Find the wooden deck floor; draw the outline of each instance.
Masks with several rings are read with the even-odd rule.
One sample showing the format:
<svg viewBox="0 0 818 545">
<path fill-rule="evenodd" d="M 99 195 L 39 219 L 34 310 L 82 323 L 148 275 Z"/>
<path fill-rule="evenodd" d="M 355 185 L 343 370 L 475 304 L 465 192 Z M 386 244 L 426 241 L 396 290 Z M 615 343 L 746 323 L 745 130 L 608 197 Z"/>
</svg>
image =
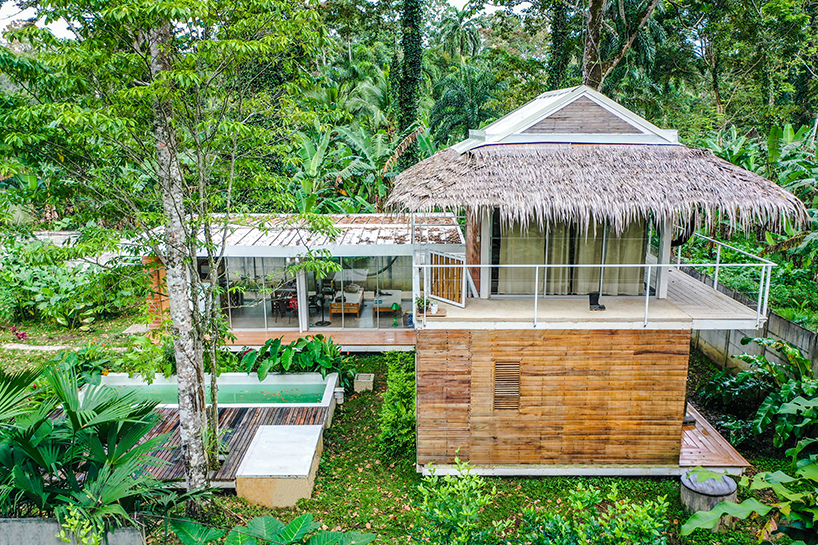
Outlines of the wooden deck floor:
<svg viewBox="0 0 818 545">
<path fill-rule="evenodd" d="M 716 431 L 694 407 L 688 404 L 687 411 L 688 415 L 693 416 L 696 420 L 695 428 L 683 430 L 683 433 L 679 465 L 684 468 L 701 466 L 707 468 L 732 468 L 737 474 L 742 469 L 751 465 L 738 453 L 732 445 Z"/>
<path fill-rule="evenodd" d="M 692 318 L 694 329 L 699 329 L 702 322 L 727 320 L 732 321 L 745 321 L 754 324 L 756 319 L 756 311 L 727 296 L 680 270 L 671 268 L 668 275 L 668 289 L 667 300 Z"/>
<path fill-rule="evenodd" d="M 239 346 L 261 346 L 269 339 L 282 338 L 283 342 L 287 343 L 306 335 L 321 334 L 328 337 L 332 337 L 335 343 L 343 347 L 413 347 L 416 343 L 416 331 L 407 329 L 357 330 L 353 329 L 335 330 L 324 328 L 313 328 L 306 332 L 277 330 L 232 330 L 231 333 L 236 337 L 235 341 L 228 341 L 228 345 Z"/>
<path fill-rule="evenodd" d="M 210 477 L 214 485 L 234 486 L 235 476 L 241 462 L 259 426 L 264 425 L 324 425 L 327 417 L 327 409 L 323 407 L 265 407 L 261 408 L 220 408 L 219 413 L 219 429 L 226 430 L 224 438 L 231 451 L 225 464 L 217 471 L 212 473 Z M 181 457 L 179 429 L 178 409 L 163 408 L 158 410 L 161 418 L 160 423 L 152 431 L 149 437 L 170 433 L 167 443 L 167 448 L 157 452 L 156 456 L 168 463 L 148 469 L 158 479 L 170 481 L 184 480 L 184 469 Z"/>
</svg>

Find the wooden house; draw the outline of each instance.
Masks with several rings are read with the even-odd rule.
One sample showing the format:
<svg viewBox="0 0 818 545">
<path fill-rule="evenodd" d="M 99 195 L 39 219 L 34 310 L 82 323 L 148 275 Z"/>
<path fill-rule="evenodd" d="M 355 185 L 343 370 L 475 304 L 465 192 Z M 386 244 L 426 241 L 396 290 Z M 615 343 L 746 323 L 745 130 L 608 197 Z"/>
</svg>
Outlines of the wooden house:
<svg viewBox="0 0 818 545">
<path fill-rule="evenodd" d="M 758 307 L 750 309 L 685 273 L 674 252 L 699 226 L 725 222 L 732 226 L 762 225 L 778 229 L 785 221 L 802 222 L 806 212 L 795 197 L 772 182 L 715 157 L 711 152 L 680 145 L 675 131 L 662 130 L 595 91 L 583 86 L 546 93 L 458 143 L 399 174 L 388 205 L 405 212 L 459 211 L 467 217 L 465 253 L 440 258 L 417 252 L 414 266 L 419 292 L 439 302 L 439 310 L 417 318 L 417 463 L 422 470 L 433 463 L 439 472 L 451 471 L 455 456 L 470 462 L 478 472 L 499 475 L 593 474 L 630 475 L 678 474 L 682 465 L 706 465 L 738 470 L 746 463 L 705 421 L 683 431 L 690 336 L 694 329 L 757 328 L 764 320 L 772 262 L 746 255 L 741 263 L 711 262 L 702 272 L 717 272 L 729 266 L 751 267 L 758 282 Z"/>
</svg>

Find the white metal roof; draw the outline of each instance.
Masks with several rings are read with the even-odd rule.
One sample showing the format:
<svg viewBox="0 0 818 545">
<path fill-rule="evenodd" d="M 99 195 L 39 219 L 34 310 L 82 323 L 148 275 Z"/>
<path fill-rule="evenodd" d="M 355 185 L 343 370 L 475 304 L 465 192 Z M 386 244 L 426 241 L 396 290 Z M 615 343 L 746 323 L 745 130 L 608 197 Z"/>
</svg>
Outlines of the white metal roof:
<svg viewBox="0 0 818 545">
<path fill-rule="evenodd" d="M 469 138 L 456 144 L 451 148 L 461 154 L 478 147 L 495 144 L 518 143 L 583 143 L 606 144 L 678 144 L 677 131 L 661 129 L 598 92 L 586 86 L 582 85 L 576 87 L 546 92 L 482 129 L 469 131 Z M 556 134 L 524 134 L 525 130 L 584 96 L 585 97 L 636 129 L 634 134 Z"/>
<path fill-rule="evenodd" d="M 338 234 L 332 237 L 320 232 L 312 232 L 307 225 L 296 216 L 286 215 L 249 215 L 232 218 L 228 224 L 224 256 L 291 257 L 302 255 L 308 250 L 328 250 L 335 256 L 412 255 L 414 250 L 422 246 L 431 246 L 440 251 L 462 251 L 465 240 L 457 219 L 453 214 L 421 214 L 405 215 L 383 214 L 357 214 L 353 215 L 329 215 Z M 222 244 L 221 232 L 214 232 L 214 242 L 217 246 Z"/>
</svg>

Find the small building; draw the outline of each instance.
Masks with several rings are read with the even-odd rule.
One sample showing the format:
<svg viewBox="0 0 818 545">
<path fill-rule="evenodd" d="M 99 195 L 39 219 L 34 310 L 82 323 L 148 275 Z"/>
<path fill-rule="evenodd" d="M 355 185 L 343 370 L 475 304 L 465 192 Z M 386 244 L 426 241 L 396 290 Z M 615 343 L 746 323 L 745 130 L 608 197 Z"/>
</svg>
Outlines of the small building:
<svg viewBox="0 0 818 545">
<path fill-rule="evenodd" d="M 676 250 L 702 225 L 781 227 L 785 221 L 802 222 L 806 213 L 797 198 L 774 183 L 720 159 L 709 152 L 680 145 L 675 131 L 662 130 L 588 87 L 547 92 L 452 147 L 439 152 L 398 175 L 388 205 L 408 214 L 446 210 L 466 216 L 465 255 L 441 258 L 418 251 L 414 265 L 422 295 L 440 302 L 438 310 L 417 318 L 417 465 L 422 469 L 433 463 L 438 472 L 450 471 L 456 455 L 485 474 L 677 475 L 683 465 L 707 465 L 739 471 L 746 463 L 705 421 L 683 431 L 691 331 L 706 329 L 759 328 L 765 317 L 772 262 L 745 254 L 739 262 L 719 261 L 723 245 L 717 242 L 717 260 L 698 269 L 715 275 L 731 266 L 753 269 L 758 287 L 758 307 L 748 308 L 683 272 Z"/>
<path fill-rule="evenodd" d="M 246 215 L 231 217 L 227 223 L 226 240 L 222 240 L 220 232 L 214 234 L 213 245 L 224 248 L 219 274 L 210 275 L 204 249 L 196 266 L 202 279 L 217 278 L 222 287 L 221 309 L 228 321 L 233 339 L 229 343 L 238 347 L 263 345 L 267 340 L 281 337 L 287 342 L 308 334 L 320 333 L 331 337 L 346 350 L 367 351 L 414 348 L 415 332 L 411 315 L 413 303 L 413 261 L 415 253 L 421 251 L 437 255 L 462 255 L 465 248 L 463 232 L 454 216 L 448 213 L 403 215 L 385 214 L 329 215 L 332 227 L 328 232 L 314 232 L 295 215 Z M 340 269 L 319 279 L 314 272 L 303 271 L 293 276 L 291 266 L 309 252 L 316 256 L 330 256 Z M 156 314 L 167 308 L 167 299 L 163 296 L 164 270 L 158 266 L 153 272 L 154 292 L 152 303 Z"/>
</svg>

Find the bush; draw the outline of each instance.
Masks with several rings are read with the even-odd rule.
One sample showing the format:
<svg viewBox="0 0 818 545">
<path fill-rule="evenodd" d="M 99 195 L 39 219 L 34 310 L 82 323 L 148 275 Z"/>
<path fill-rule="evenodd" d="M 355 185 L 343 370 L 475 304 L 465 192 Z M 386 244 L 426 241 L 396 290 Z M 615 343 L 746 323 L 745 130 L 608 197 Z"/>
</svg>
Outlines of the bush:
<svg viewBox="0 0 818 545">
<path fill-rule="evenodd" d="M 77 374 L 51 366 L 47 370 L 10 374 L 0 371 L 0 517 L 57 516 L 62 519 L 78 513 L 99 531 L 112 523 L 132 522 L 131 515 L 136 509 L 144 509 L 161 496 L 165 486 L 146 472 L 146 466 L 158 463 L 152 453 L 163 446 L 166 435 L 144 440 L 159 419 L 154 410 L 157 403 L 143 400 L 135 392 L 120 394 L 108 387 L 88 385 L 83 395 L 79 395 Z M 29 395 L 41 373 L 45 384 L 39 388 L 41 400 L 32 400 Z"/>
<path fill-rule="evenodd" d="M 302 337 L 286 345 L 282 344 L 281 339 L 270 339 L 258 350 L 249 350 L 243 355 L 239 366 L 249 373 L 256 370 L 259 380 L 264 380 L 269 372 L 320 372 L 323 377 L 334 372 L 339 374 L 339 382 L 347 391 L 351 391 L 354 385 L 355 370 L 351 366 L 352 359 L 343 357 L 339 346 L 335 344 L 331 337 L 327 338 L 320 334 L 312 336 Z"/>
<path fill-rule="evenodd" d="M 488 489 L 484 478 L 470 473 L 469 465 L 456 458 L 456 467 L 461 475 L 431 476 L 425 477 L 418 488 L 421 495 L 420 510 L 420 520 L 416 528 L 416 541 L 438 545 L 480 545 L 498 542 L 497 532 L 509 525 L 508 521 L 497 524 L 481 524 L 480 517 L 481 511 L 492 502 L 497 493 L 495 488 Z"/>
<path fill-rule="evenodd" d="M 104 268 L 91 264 L 72 264 L 69 260 L 78 257 L 73 253 L 38 240 L 28 242 L 12 241 L 4 242 L 3 264 L 0 268 L 0 320 L 10 323 L 28 320 L 38 320 L 72 329 L 84 328 L 100 318 L 114 316 L 145 302 L 147 281 L 140 265 L 129 263 Z"/>
<path fill-rule="evenodd" d="M 387 389 L 379 418 L 380 424 L 380 433 L 378 437 L 379 450 L 385 457 L 398 458 L 414 454 L 416 441 L 415 392 L 415 380 L 414 353 L 402 352 L 390 352 L 385 355 L 388 367 L 387 384 Z"/>
<path fill-rule="evenodd" d="M 520 529 L 520 536 L 523 542 L 535 545 L 557 544 L 562 545 L 664 545 L 667 541 L 665 530 L 667 523 L 665 516 L 668 505 L 665 497 L 639 504 L 618 497 L 618 491 L 615 486 L 605 497 L 604 510 L 599 507 L 604 504 L 602 496 L 598 489 L 580 486 L 569 494 L 567 516 L 546 512 L 525 511 Z"/>
<path fill-rule="evenodd" d="M 753 416 L 752 430 L 755 435 L 761 435 L 771 428 L 773 432 L 773 444 L 779 448 L 809 434 L 818 424 L 818 411 L 815 405 L 818 401 L 818 381 L 812 377 L 812 363 L 798 349 L 788 344 L 774 339 L 754 338 L 743 338 L 742 345 L 752 342 L 775 350 L 783 356 L 784 363 L 771 362 L 763 355 L 742 354 L 737 357 L 750 365 L 749 369 L 740 371 L 734 376 L 728 370 L 717 373 L 710 382 L 703 387 L 703 400 L 710 404 L 720 404 L 741 418 Z"/>
</svg>

